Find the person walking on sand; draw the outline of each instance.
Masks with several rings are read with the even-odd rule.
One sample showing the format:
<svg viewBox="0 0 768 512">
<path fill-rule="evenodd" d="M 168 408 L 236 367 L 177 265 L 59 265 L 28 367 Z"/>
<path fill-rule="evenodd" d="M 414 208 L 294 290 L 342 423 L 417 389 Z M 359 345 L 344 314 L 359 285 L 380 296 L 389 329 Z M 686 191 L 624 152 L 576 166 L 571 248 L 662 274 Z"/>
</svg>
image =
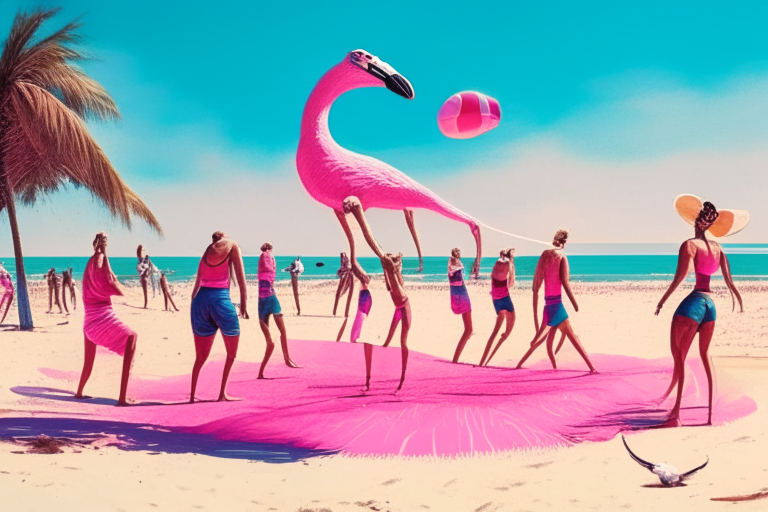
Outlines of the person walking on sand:
<svg viewBox="0 0 768 512">
<path fill-rule="evenodd" d="M 77 301 L 75 292 L 76 288 L 76 283 L 73 277 L 73 270 L 71 267 L 62 271 L 61 277 L 62 281 L 61 294 L 62 301 L 65 311 L 69 314 L 66 295 L 67 290 L 69 290 L 71 303 L 72 303 L 73 311 L 75 310 Z"/>
<path fill-rule="evenodd" d="M 509 337 L 515 324 L 516 316 L 510 294 L 510 290 L 515 284 L 514 248 L 505 248 L 500 250 L 500 257 L 494 265 L 491 275 L 491 296 L 497 316 L 494 328 L 486 346 L 479 365 L 487 366 L 504 341 Z M 495 348 L 490 352 L 495 338 L 506 318 L 506 330 L 501 336 Z"/>
<path fill-rule="evenodd" d="M 153 269 L 153 265 L 148 255 L 146 255 L 143 245 L 138 245 L 137 250 L 137 257 L 138 261 L 136 269 L 139 276 L 139 280 L 143 291 L 144 299 L 144 309 L 147 309 L 148 299 L 148 283 L 152 275 Z"/>
<path fill-rule="evenodd" d="M 694 237 L 685 241 L 680 247 L 676 272 L 672 282 L 657 305 L 655 314 L 658 315 L 667 300 L 685 278 L 693 264 L 696 280 L 695 288 L 680 304 L 673 315 L 671 327 L 671 350 L 674 362 L 672 382 L 663 396 L 663 402 L 677 385 L 677 393 L 674 406 L 663 426 L 680 426 L 679 414 L 684 386 L 685 360 L 697 331 L 699 335 L 699 351 L 708 381 L 708 425 L 712 424 L 713 389 L 712 368 L 708 353 L 715 327 L 716 309 L 711 295 L 710 282 L 711 276 L 721 268 L 724 280 L 733 297 L 738 300 L 740 311 L 744 312 L 742 299 L 733 281 L 728 260 L 720 244 L 707 238 L 707 232 L 717 236 L 728 236 L 741 230 L 749 222 L 749 214 L 743 211 L 723 210 L 719 212 L 711 202 L 702 202 L 698 197 L 686 194 L 677 197 L 674 204 L 681 216 L 694 226 Z M 693 213 L 697 205 L 701 205 L 697 215 Z"/>
<path fill-rule="evenodd" d="M 351 264 L 346 253 L 342 252 L 340 255 L 340 266 L 337 272 L 337 276 L 339 277 L 339 282 L 336 293 L 333 311 L 335 317 L 340 297 L 344 295 L 347 291 L 354 287 L 354 277 L 351 271 Z"/>
<path fill-rule="evenodd" d="M 179 311 L 173 300 L 172 296 L 165 273 L 161 272 L 160 284 L 164 297 L 165 311 L 169 311 L 168 305 L 169 301 L 174 311 Z"/>
<path fill-rule="evenodd" d="M 240 292 L 240 314 L 244 319 L 248 319 L 246 281 L 241 251 L 237 243 L 227 237 L 226 233 L 219 231 L 212 234 L 212 242 L 206 249 L 200 261 L 193 291 L 190 312 L 196 354 L 191 380 L 190 403 L 194 403 L 199 373 L 210 353 L 217 330 L 221 330 L 227 354 L 223 372 L 218 401 L 235 400 L 226 393 L 228 377 L 237 354 L 240 335 L 240 328 L 238 316 L 230 297 L 230 262 L 234 271 Z"/>
<path fill-rule="evenodd" d="M 289 272 L 291 278 L 291 282 L 296 305 L 297 309 L 297 315 L 300 316 L 301 312 L 299 299 L 298 284 L 298 278 L 304 271 L 304 267 L 299 256 L 290 265 L 282 270 Z"/>
<path fill-rule="evenodd" d="M 6 317 L 14 298 L 14 293 L 15 291 L 11 275 L 4 267 L 2 263 L 0 263 L 0 324 L 2 324 Z"/>
<path fill-rule="evenodd" d="M 564 289 L 576 312 L 579 308 L 571 289 L 569 279 L 569 264 L 563 250 L 569 235 L 569 231 L 560 229 L 556 233 L 553 240 L 554 249 L 545 250 L 540 257 L 535 272 L 533 286 L 533 297 L 534 319 L 536 334 L 529 349 L 517 365 L 518 370 L 542 342 L 547 341 L 547 352 L 553 367 L 557 369 L 553 344 L 555 336 L 558 330 L 566 335 L 592 372 L 596 371 L 573 330 L 562 302 L 561 289 Z M 538 295 L 543 281 L 545 290 L 545 305 L 541 325 L 538 320 Z"/>
<path fill-rule="evenodd" d="M 93 242 L 94 253 L 87 263 L 83 276 L 82 300 L 84 308 L 84 322 L 83 326 L 85 351 L 83 369 L 75 398 L 86 398 L 83 391 L 92 371 L 96 353 L 96 345 L 102 346 L 123 357 L 120 393 L 117 405 L 121 406 L 128 405 L 126 396 L 131 367 L 133 363 L 137 340 L 137 333 L 119 320 L 112 307 L 111 297 L 124 295 L 123 289 L 112 271 L 106 251 L 108 239 L 104 232 L 98 232 Z"/>
<path fill-rule="evenodd" d="M 57 274 L 55 268 L 51 268 L 46 274 L 46 280 L 48 288 L 49 309 L 48 309 L 47 313 L 51 313 L 52 311 L 54 300 L 59 309 L 59 314 L 63 313 L 60 301 L 60 284 L 61 286 L 60 278 Z"/>
<path fill-rule="evenodd" d="M 261 253 L 258 264 L 258 284 L 259 288 L 258 311 L 260 325 L 267 344 L 265 354 L 259 372 L 258 379 L 264 379 L 264 371 L 274 349 L 274 344 L 269 329 L 269 317 L 273 316 L 279 331 L 284 360 L 286 365 L 293 368 L 299 368 L 289 357 L 287 336 L 280 304 L 274 290 L 274 281 L 276 277 L 276 263 L 272 253 L 273 246 L 270 241 L 261 246 Z"/>
<path fill-rule="evenodd" d="M 465 346 L 473 331 L 472 322 L 471 303 L 464 280 L 464 267 L 461 261 L 461 252 L 459 248 L 453 248 L 449 259 L 447 272 L 450 286 L 450 296 L 452 312 L 457 315 L 461 315 L 464 326 L 464 330 L 455 350 L 454 356 L 452 362 L 457 364 Z"/>
<path fill-rule="evenodd" d="M 384 346 L 388 346 L 397 325 L 402 321 L 401 336 L 401 354 L 402 366 L 401 377 L 397 390 L 401 390 L 404 383 L 409 353 L 407 343 L 408 335 L 412 322 L 412 314 L 409 299 L 405 292 L 402 274 L 402 253 L 395 254 L 385 253 L 373 237 L 371 230 L 367 222 L 361 203 L 355 196 L 346 199 L 343 204 L 344 213 L 352 213 L 360 226 L 367 243 L 379 258 L 384 272 L 385 283 L 395 307 L 393 319 L 387 341 Z M 366 342 L 364 349 L 366 368 L 366 390 L 370 390 L 370 380 L 373 346 Z M 357 267 L 353 266 L 352 270 L 362 282 L 364 282 Z"/>
</svg>

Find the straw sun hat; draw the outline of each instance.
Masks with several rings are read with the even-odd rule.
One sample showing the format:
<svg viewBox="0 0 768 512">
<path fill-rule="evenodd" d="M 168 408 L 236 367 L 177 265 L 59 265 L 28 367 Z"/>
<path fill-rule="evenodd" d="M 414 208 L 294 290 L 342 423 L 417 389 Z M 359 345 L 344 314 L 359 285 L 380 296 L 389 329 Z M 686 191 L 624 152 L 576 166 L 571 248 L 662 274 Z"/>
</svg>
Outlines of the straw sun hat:
<svg viewBox="0 0 768 512">
<path fill-rule="evenodd" d="M 729 236 L 739 232 L 746 227 L 750 220 L 750 214 L 746 210 L 718 209 L 719 216 L 706 232 L 715 237 L 720 237 Z M 679 215 L 690 225 L 694 225 L 699 213 L 703 206 L 703 200 L 698 196 L 691 194 L 680 194 L 674 200 L 674 206 Z"/>
</svg>

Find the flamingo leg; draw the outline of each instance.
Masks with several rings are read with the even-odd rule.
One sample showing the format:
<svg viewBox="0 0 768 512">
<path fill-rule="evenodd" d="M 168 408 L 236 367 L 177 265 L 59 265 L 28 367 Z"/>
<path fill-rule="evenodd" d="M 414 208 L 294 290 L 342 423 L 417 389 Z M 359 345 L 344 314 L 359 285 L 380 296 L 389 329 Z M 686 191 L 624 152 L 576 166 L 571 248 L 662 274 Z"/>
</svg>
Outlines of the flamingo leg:
<svg viewBox="0 0 768 512">
<path fill-rule="evenodd" d="M 479 277 L 481 257 L 482 257 L 482 248 L 481 235 L 480 230 L 478 225 L 473 222 L 470 226 L 471 231 L 476 242 L 476 257 L 474 261 L 471 274 L 471 278 L 475 279 Z"/>
<path fill-rule="evenodd" d="M 355 244 L 354 237 L 344 212 L 333 209 L 348 239 L 350 250 L 350 261 L 353 273 L 358 279 L 363 280 L 362 276 L 368 277 L 359 264 L 356 258 Z"/>
<path fill-rule="evenodd" d="M 415 243 L 419 259 L 419 266 L 418 270 L 419 273 L 423 271 L 423 259 L 417 230 L 415 225 L 414 214 L 414 210 L 406 208 L 402 211 L 404 212 L 407 224 L 412 236 Z"/>
</svg>

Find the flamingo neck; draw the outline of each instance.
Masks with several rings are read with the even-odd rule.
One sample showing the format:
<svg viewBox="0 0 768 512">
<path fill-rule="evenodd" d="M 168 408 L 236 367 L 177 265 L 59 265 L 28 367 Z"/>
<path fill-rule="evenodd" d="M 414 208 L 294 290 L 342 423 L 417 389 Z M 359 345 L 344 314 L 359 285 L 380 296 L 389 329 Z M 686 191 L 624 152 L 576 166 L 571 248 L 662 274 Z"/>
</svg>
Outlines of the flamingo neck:
<svg viewBox="0 0 768 512">
<path fill-rule="evenodd" d="M 348 63 L 342 62 L 329 70 L 318 82 L 307 100 L 302 119 L 300 141 L 300 146 L 307 144 L 314 146 L 320 146 L 327 149 L 334 146 L 338 146 L 333 139 L 329 130 L 328 119 L 331 107 L 334 101 L 345 92 L 364 86 L 360 84 L 355 79 L 357 74 Z"/>
</svg>

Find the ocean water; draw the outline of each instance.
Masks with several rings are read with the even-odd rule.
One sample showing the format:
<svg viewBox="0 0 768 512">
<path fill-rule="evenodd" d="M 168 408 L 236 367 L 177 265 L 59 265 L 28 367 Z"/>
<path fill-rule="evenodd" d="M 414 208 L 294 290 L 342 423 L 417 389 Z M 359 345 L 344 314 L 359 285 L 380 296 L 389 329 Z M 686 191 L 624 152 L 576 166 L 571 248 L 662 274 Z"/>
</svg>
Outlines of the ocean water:
<svg viewBox="0 0 768 512">
<path fill-rule="evenodd" d="M 568 252 L 572 282 L 616 282 L 625 281 L 670 280 L 674 274 L 677 260 L 676 252 L 678 246 L 670 244 L 646 244 L 642 247 L 622 247 L 622 251 L 631 250 L 644 254 L 584 254 L 596 249 L 584 247 L 588 244 L 574 245 L 574 250 Z M 734 278 L 738 280 L 768 280 L 768 244 L 724 244 Z M 47 271 L 53 267 L 59 272 L 72 266 L 76 279 L 81 279 L 88 257 L 25 257 L 26 274 L 30 280 L 42 279 Z M 448 257 L 424 257 L 424 271 L 418 272 L 418 258 L 404 258 L 403 273 L 406 280 L 426 282 L 445 282 Z M 200 257 L 153 257 L 152 261 L 160 270 L 165 271 L 170 281 L 185 281 L 194 279 Z M 305 268 L 302 280 L 322 280 L 335 279 L 339 264 L 339 256 L 317 257 L 302 257 Z M 114 271 L 122 281 L 137 280 L 135 257 L 110 257 L 110 262 Z M 517 279 L 523 281 L 532 280 L 538 256 L 517 256 L 515 262 Z M 383 271 L 377 257 L 364 257 L 359 260 L 364 269 L 371 274 L 379 274 Z M 256 279 L 258 256 L 246 256 L 244 260 L 247 278 Z M 482 258 L 481 273 L 487 276 L 497 258 Z M 295 256 L 276 256 L 277 269 L 286 268 Z M 0 258 L 8 271 L 15 275 L 15 263 L 13 257 Z M 277 280 L 288 280 L 290 275 L 286 272 L 278 272 Z M 466 256 L 463 260 L 468 272 L 473 259 Z M 654 246 L 667 254 L 648 253 Z"/>
</svg>

